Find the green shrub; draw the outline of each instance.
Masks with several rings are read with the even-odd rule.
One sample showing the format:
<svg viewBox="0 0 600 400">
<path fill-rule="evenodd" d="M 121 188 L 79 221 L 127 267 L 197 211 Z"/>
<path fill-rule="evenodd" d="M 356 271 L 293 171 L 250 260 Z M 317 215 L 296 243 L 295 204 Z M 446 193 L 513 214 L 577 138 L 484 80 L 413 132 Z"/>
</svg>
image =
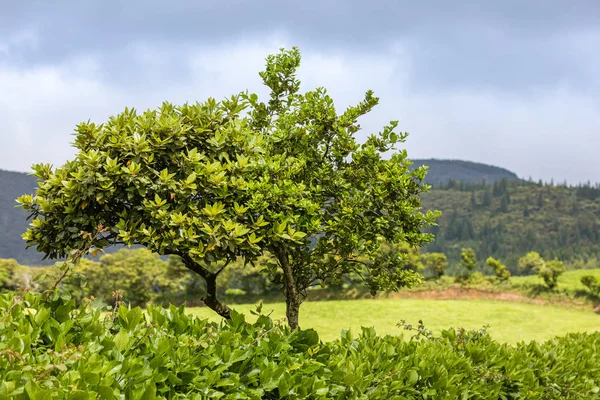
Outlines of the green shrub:
<svg viewBox="0 0 600 400">
<path fill-rule="evenodd" d="M 486 278 L 486 277 L 482 272 L 476 271 L 468 277 L 467 281 L 465 283 L 471 284 L 474 285 L 480 285 L 484 283 L 484 282 L 489 284 L 487 279 Z"/>
<path fill-rule="evenodd" d="M 519 265 L 522 269 L 526 269 L 537 273 L 540 278 L 542 278 L 549 289 L 557 288 L 559 276 L 564 273 L 566 269 L 563 262 L 556 259 L 550 261 L 546 261 L 536 252 L 530 252 L 519 259 Z"/>
<path fill-rule="evenodd" d="M 225 290 L 225 295 L 230 296 L 243 296 L 247 294 L 247 292 L 242 289 L 238 289 L 230 288 Z"/>
<path fill-rule="evenodd" d="M 558 284 L 558 279 L 560 275 L 566 271 L 566 269 L 563 262 L 556 259 L 549 261 L 545 262 L 544 266 L 539 270 L 539 275 L 544 281 L 547 286 L 551 289 L 555 288 Z"/>
<path fill-rule="evenodd" d="M 586 275 L 581 278 L 581 283 L 589 289 L 591 293 L 596 295 L 600 295 L 600 280 L 594 276 L 592 275 Z"/>
<path fill-rule="evenodd" d="M 470 272 L 474 270 L 476 268 L 477 264 L 477 260 L 475 251 L 471 248 L 463 248 L 461 252 L 461 259 L 460 263 L 462 267 L 466 269 Z"/>
<path fill-rule="evenodd" d="M 193 399 L 219 398 L 228 399 L 426 399 L 589 399 L 598 397 L 600 377 L 600 333 L 567 335 L 541 344 L 534 342 L 511 346 L 494 342 L 485 330 L 470 332 L 459 329 L 449 329 L 436 338 L 421 329 L 416 337 L 406 340 L 399 336 L 377 336 L 373 328 L 363 328 L 359 336 L 344 331 L 339 340 L 323 344 L 314 330 L 290 330 L 261 315 L 254 324 L 246 323 L 242 315 L 233 312 L 231 321 L 218 324 L 187 316 L 183 307 L 162 308 L 150 306 L 145 313 L 139 308 L 120 307 L 105 318 L 101 310 L 84 303 L 77 307 L 69 295 L 56 293 L 45 302 L 43 296 L 27 293 L 21 297 L 11 294 L 0 295 L 0 400 L 12 398 Z"/>
<path fill-rule="evenodd" d="M 432 276 L 437 279 L 439 279 L 444 275 L 448 265 L 447 257 L 442 253 L 426 253 L 421 255 L 422 262 L 426 271 Z"/>
<path fill-rule="evenodd" d="M 510 272 L 506 266 L 501 261 L 496 259 L 490 256 L 486 261 L 487 265 L 493 269 L 496 276 L 497 280 L 501 282 L 506 281 L 510 278 Z"/>
<path fill-rule="evenodd" d="M 122 249 L 117 252 L 102 255 L 98 260 L 83 259 L 73 270 L 73 274 L 62 281 L 61 287 L 65 289 L 78 301 L 98 295 L 98 303 L 113 304 L 112 292 L 119 290 L 124 301 L 134 306 L 144 306 L 149 303 L 160 304 L 174 303 L 180 304 L 189 299 L 197 299 L 206 295 L 206 286 L 203 279 L 185 267 L 179 257 L 173 255 L 167 260 L 163 260 L 156 254 L 145 248 Z M 217 291 L 220 296 L 225 295 L 228 287 L 238 294 L 242 291 L 250 295 L 268 295 L 279 292 L 280 286 L 268 280 L 268 276 L 259 272 L 265 267 L 266 257 L 261 257 L 254 266 L 244 266 L 241 260 L 232 263 L 219 277 Z M 33 267 L 21 266 L 14 260 L 0 260 L 0 290 L 13 290 L 23 287 L 31 288 L 41 292 L 50 289 L 63 272 L 54 266 L 46 267 Z M 42 274 L 47 276 L 45 280 L 34 282 L 33 278 Z"/>
</svg>

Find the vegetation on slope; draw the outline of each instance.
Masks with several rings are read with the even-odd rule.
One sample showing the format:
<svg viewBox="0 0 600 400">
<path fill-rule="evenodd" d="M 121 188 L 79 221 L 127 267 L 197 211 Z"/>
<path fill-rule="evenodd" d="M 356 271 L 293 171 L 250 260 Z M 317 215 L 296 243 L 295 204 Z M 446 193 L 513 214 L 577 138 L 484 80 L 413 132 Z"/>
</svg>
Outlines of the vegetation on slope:
<svg viewBox="0 0 600 400">
<path fill-rule="evenodd" d="M 518 259 L 530 251 L 536 251 L 549 261 L 556 258 L 569 262 L 577 268 L 595 268 L 600 257 L 600 188 L 591 186 L 571 187 L 502 181 L 489 185 L 465 184 L 451 181 L 421 196 L 424 207 L 443 211 L 436 228 L 432 230 L 437 239 L 425 249 L 446 254 L 452 265 L 459 262 L 461 249 L 467 247 L 475 249 L 480 261 L 480 268 L 488 256 L 502 259 L 513 274 L 523 274 L 517 269 Z"/>
<path fill-rule="evenodd" d="M 26 250 L 26 245 L 21 236 L 26 230 L 28 226 L 27 216 L 27 212 L 20 208 L 16 208 L 16 198 L 24 193 L 28 193 L 34 191 L 36 186 L 36 179 L 24 173 L 12 172 L 0 170 L 0 258 L 12 258 L 16 259 L 23 264 L 31 264 L 36 265 L 40 263 L 42 256 L 32 248 Z"/>
</svg>

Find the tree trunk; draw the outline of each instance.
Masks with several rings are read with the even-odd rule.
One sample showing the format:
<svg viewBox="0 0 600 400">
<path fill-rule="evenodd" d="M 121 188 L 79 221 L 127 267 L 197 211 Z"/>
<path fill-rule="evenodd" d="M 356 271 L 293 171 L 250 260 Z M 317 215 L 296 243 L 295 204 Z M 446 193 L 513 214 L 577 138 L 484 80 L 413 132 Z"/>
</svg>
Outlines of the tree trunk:
<svg viewBox="0 0 600 400">
<path fill-rule="evenodd" d="M 230 319 L 231 309 L 226 305 L 220 302 L 217 297 L 217 292 L 216 280 L 219 274 L 223 269 L 224 267 L 216 273 L 211 272 L 199 264 L 194 261 L 188 256 L 181 256 L 182 259 L 186 267 L 201 276 L 205 280 L 206 284 L 207 293 L 205 297 L 201 298 L 205 305 L 221 316 L 226 319 Z"/>
<path fill-rule="evenodd" d="M 286 294 L 286 315 L 288 322 L 289 327 L 293 330 L 299 329 L 299 315 L 300 301 L 298 295 L 292 295 Z"/>
<path fill-rule="evenodd" d="M 293 274 L 292 268 L 287 257 L 288 256 L 279 250 L 276 255 L 283 270 L 286 302 L 286 315 L 289 327 L 293 330 L 299 329 L 299 310 L 301 302 L 300 297 Z"/>
<path fill-rule="evenodd" d="M 218 274 L 211 273 L 206 277 L 204 277 L 207 285 L 207 293 L 206 297 L 200 299 L 210 308 L 225 319 L 230 319 L 231 309 L 226 305 L 222 303 L 217 299 L 216 292 L 216 279 Z"/>
</svg>

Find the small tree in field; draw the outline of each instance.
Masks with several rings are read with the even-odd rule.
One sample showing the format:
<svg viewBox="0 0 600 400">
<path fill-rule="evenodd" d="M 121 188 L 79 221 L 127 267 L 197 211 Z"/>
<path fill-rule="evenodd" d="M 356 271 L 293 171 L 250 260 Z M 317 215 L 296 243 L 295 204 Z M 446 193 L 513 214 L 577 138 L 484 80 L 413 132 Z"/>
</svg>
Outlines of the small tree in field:
<svg viewBox="0 0 600 400">
<path fill-rule="evenodd" d="M 507 267 L 501 261 L 496 259 L 490 256 L 486 261 L 487 265 L 493 269 L 497 279 L 500 281 L 505 281 L 509 279 L 511 274 Z"/>
<path fill-rule="evenodd" d="M 205 304 L 226 318 L 230 310 L 216 298 L 216 279 L 226 266 L 238 257 L 252 264 L 261 254 L 270 253 L 276 261 L 263 271 L 281 284 L 286 298 L 286 313 L 290 327 L 298 328 L 299 308 L 311 284 L 332 282 L 349 273 L 358 273 L 373 292 L 380 290 L 396 290 L 419 281 L 420 275 L 405 267 L 406 256 L 380 251 L 383 242 L 419 247 L 431 240 L 433 235 L 422 233 L 423 228 L 433 224 L 438 212 L 421 213 L 420 194 L 429 188 L 422 182 L 426 171 L 422 166 L 410 172 L 406 151 L 402 151 L 383 157 L 408 135 L 396 132 L 396 120 L 360 145 L 354 137 L 360 128 L 356 120 L 371 110 L 378 101 L 369 90 L 362 102 L 338 115 L 331 99 L 322 87 L 300 95 L 296 71 L 300 64 L 300 53 L 295 48 L 267 58 L 266 70 L 259 74 L 271 92 L 268 102 L 259 102 L 257 95 L 245 93 L 220 102 L 210 99 L 206 103 L 176 107 L 166 103 L 158 110 L 138 114 L 133 110 L 126 110 L 103 125 L 87 123 L 78 125 L 75 144 L 79 151 L 74 160 L 55 170 L 46 164 L 33 166 L 40 185 L 35 196 L 25 195 L 18 200 L 33 216 L 32 227 L 23 235 L 29 246 L 35 246 L 51 258 L 64 257 L 69 248 L 78 248 L 82 240 L 78 232 L 92 230 L 99 222 L 110 229 L 93 244 L 100 248 L 117 243 L 140 244 L 157 253 L 180 256 L 187 268 L 195 272 L 206 281 Z"/>
<path fill-rule="evenodd" d="M 539 271 L 539 275 L 550 289 L 554 289 L 558 284 L 558 280 L 559 276 L 563 274 L 566 270 L 563 262 L 557 259 L 547 261 L 544 265 Z"/>
<path fill-rule="evenodd" d="M 461 258 L 460 263 L 462 267 L 466 269 L 469 273 L 471 272 L 476 268 L 477 264 L 477 260 L 475 251 L 471 248 L 463 248 L 461 252 Z"/>
<path fill-rule="evenodd" d="M 446 255 L 442 253 L 426 253 L 421 256 L 424 264 L 425 268 L 431 271 L 436 279 L 440 279 L 444 275 L 446 270 L 448 266 L 448 263 Z"/>
<path fill-rule="evenodd" d="M 600 280 L 594 276 L 592 275 L 586 275 L 581 278 L 581 283 L 589 289 L 592 294 L 596 295 L 600 295 Z"/>
<path fill-rule="evenodd" d="M 566 269 L 563 262 L 556 259 L 550 261 L 546 261 L 536 252 L 530 252 L 519 259 L 519 267 L 530 270 L 538 274 L 539 277 L 542 278 L 549 289 L 554 289 L 558 284 L 558 279 L 560 275 L 566 271 Z"/>
</svg>

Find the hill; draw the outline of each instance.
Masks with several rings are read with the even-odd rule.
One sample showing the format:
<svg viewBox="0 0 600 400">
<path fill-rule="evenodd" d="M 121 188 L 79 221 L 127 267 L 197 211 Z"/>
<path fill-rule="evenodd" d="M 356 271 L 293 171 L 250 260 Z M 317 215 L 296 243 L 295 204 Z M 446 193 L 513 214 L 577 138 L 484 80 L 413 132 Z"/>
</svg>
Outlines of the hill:
<svg viewBox="0 0 600 400">
<path fill-rule="evenodd" d="M 0 170 L 0 258 L 14 258 L 22 264 L 31 265 L 40 264 L 42 256 L 32 248 L 26 249 L 25 243 L 21 238 L 21 234 L 28 228 L 27 213 L 20 208 L 14 208 L 17 204 L 15 200 L 18 196 L 27 193 L 33 193 L 37 186 L 36 179 L 24 173 L 15 172 Z"/>
<path fill-rule="evenodd" d="M 468 183 L 480 183 L 484 181 L 491 184 L 503 179 L 512 180 L 519 180 L 519 177 L 514 173 L 506 169 L 481 163 L 459 160 L 418 159 L 413 160 L 413 168 L 423 165 L 429 166 L 429 170 L 426 178 L 426 182 L 432 185 L 437 185 L 445 183 L 451 180 Z"/>
<path fill-rule="evenodd" d="M 492 185 L 457 184 L 452 182 L 438 187 L 423 196 L 424 208 L 441 210 L 443 214 L 432 231 L 436 236 L 436 241 L 428 246 L 426 250 L 444 252 L 452 262 L 458 263 L 461 247 L 472 247 L 477 252 L 481 265 L 490 256 L 503 259 L 514 275 L 518 258 L 529 251 L 537 251 L 546 259 L 558 258 L 576 264 L 581 268 L 597 267 L 596 263 L 600 258 L 600 186 L 585 186 L 573 187 L 545 185 L 526 182 L 501 180 Z"/>
</svg>

